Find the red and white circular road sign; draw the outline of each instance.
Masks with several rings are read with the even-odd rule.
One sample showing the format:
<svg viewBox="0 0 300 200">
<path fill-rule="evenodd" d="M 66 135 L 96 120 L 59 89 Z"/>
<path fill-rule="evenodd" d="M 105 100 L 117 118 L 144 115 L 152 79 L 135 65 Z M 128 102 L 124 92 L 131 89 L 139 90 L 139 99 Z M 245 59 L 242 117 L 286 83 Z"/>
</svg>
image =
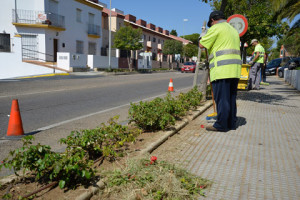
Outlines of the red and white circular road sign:
<svg viewBox="0 0 300 200">
<path fill-rule="evenodd" d="M 248 26 L 248 22 L 246 18 L 242 15 L 238 14 L 237 14 L 230 16 L 227 20 L 227 22 L 235 28 L 238 32 L 240 37 L 244 35 L 246 33 Z"/>
</svg>

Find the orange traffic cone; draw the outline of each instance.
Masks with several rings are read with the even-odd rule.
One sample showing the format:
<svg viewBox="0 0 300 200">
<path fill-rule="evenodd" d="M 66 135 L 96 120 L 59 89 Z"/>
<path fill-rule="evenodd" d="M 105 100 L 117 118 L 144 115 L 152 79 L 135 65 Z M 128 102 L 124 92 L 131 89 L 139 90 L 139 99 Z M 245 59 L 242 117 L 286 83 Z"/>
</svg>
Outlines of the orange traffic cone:
<svg viewBox="0 0 300 200">
<path fill-rule="evenodd" d="M 170 92 L 174 92 L 173 81 L 171 77 L 168 90 Z"/>
<path fill-rule="evenodd" d="M 21 116 L 19 108 L 18 101 L 17 99 L 14 99 L 12 102 L 11 112 L 10 115 L 8 127 L 7 132 L 7 136 L 17 136 L 24 135 L 24 132 L 22 124 Z"/>
</svg>

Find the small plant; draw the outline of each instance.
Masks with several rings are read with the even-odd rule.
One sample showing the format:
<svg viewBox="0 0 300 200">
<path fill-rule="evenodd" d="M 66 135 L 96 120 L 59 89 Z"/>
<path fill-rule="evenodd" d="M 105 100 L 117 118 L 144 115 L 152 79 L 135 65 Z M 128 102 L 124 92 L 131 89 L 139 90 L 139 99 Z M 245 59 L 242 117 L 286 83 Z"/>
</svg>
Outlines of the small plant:
<svg viewBox="0 0 300 200">
<path fill-rule="evenodd" d="M 89 159 L 94 160 L 102 156 L 112 159 L 122 154 L 120 150 L 126 142 L 134 142 L 137 136 L 141 134 L 141 130 L 137 129 L 130 129 L 126 126 L 121 125 L 117 123 L 119 117 L 116 116 L 108 121 L 108 126 L 102 123 L 100 127 L 95 129 L 90 129 L 79 132 L 71 133 L 71 135 L 66 138 L 61 139 L 60 141 L 62 144 L 66 144 L 68 149 L 77 148 L 83 149 L 86 153 Z"/>
<path fill-rule="evenodd" d="M 51 167 L 52 167 L 56 160 L 60 158 L 59 154 L 52 152 L 50 146 L 38 144 L 36 145 L 32 145 L 32 141 L 34 140 L 34 136 L 26 136 L 22 138 L 23 146 L 20 148 L 9 152 L 9 156 L 13 158 L 9 159 L 8 157 L 3 160 L 3 165 L 0 165 L 0 169 L 3 167 L 9 168 L 10 170 L 13 169 L 16 175 L 19 176 L 18 171 L 23 170 L 23 175 L 27 170 L 36 172 L 36 180 L 48 173 Z"/>
<path fill-rule="evenodd" d="M 168 112 L 168 108 L 162 98 L 155 98 L 154 100 L 147 102 L 142 102 L 142 101 L 137 104 L 131 103 L 131 106 L 129 110 L 129 114 L 130 122 L 135 122 L 136 125 L 144 130 L 164 130 L 171 125 L 175 125 L 175 117 L 174 117 Z"/>
<path fill-rule="evenodd" d="M 185 115 L 188 110 L 193 109 L 200 105 L 200 102 L 202 98 L 202 94 L 195 86 L 192 90 L 185 94 L 181 92 L 178 97 L 173 98 L 169 92 L 164 99 L 160 98 L 155 98 L 154 100 L 147 102 L 142 102 L 142 101 L 137 104 L 131 102 L 131 106 L 129 110 L 129 116 L 130 122 L 134 122 L 136 125 L 144 130 L 149 130 L 153 131 L 158 130 L 164 130 L 170 126 L 175 124 L 175 120 Z"/>
<path fill-rule="evenodd" d="M 32 145 L 32 141 L 34 140 L 34 136 L 25 136 L 22 140 L 24 145 L 20 148 L 10 152 L 11 159 L 8 157 L 4 159 L 3 164 L 0 168 L 3 166 L 10 169 L 13 169 L 16 175 L 19 176 L 18 171 L 23 169 L 23 175 L 27 171 L 32 172 L 35 176 L 36 180 L 43 181 L 58 181 L 61 188 L 63 188 L 71 183 L 79 182 L 79 180 L 83 181 L 89 179 L 93 176 L 95 172 L 92 167 L 93 162 L 86 159 L 85 152 L 81 149 L 68 149 L 65 153 L 61 154 L 56 153 L 51 151 L 50 147 L 46 145 L 36 144 L 38 145 Z"/>
<path fill-rule="evenodd" d="M 38 144 L 32 146 L 33 136 L 26 136 L 22 139 L 23 143 L 23 147 L 10 152 L 10 157 L 4 159 L 0 169 L 4 166 L 5 168 L 13 169 L 17 176 L 19 170 L 23 170 L 23 175 L 25 171 L 29 171 L 35 174 L 36 180 L 47 182 L 50 181 L 58 181 L 60 189 L 69 186 L 76 186 L 76 184 L 86 182 L 95 176 L 94 160 L 102 156 L 112 159 L 122 154 L 118 153 L 125 142 L 133 142 L 137 136 L 142 132 L 138 129 L 129 130 L 128 126 L 122 126 L 115 121 L 119 118 L 117 116 L 109 120 L 108 125 L 102 124 L 100 128 L 89 130 L 84 130 L 81 132 L 72 132 L 71 135 L 66 138 L 61 139 L 60 142 L 67 145 L 65 152 L 61 154 L 53 152 L 49 146 Z"/>
</svg>

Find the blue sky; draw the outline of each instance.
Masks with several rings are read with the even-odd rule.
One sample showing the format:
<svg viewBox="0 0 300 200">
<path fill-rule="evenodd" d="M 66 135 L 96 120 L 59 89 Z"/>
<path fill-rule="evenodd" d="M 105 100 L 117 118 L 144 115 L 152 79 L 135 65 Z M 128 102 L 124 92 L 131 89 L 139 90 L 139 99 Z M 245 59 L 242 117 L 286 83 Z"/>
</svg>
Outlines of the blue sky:
<svg viewBox="0 0 300 200">
<path fill-rule="evenodd" d="M 147 21 L 147 23 L 152 23 L 165 29 L 170 31 L 175 28 L 179 36 L 184 34 L 185 35 L 196 33 L 200 33 L 203 22 L 208 20 L 209 15 L 212 11 L 209 4 L 204 3 L 200 0 L 152 0 L 148 1 L 142 0 L 111 0 L 112 4 L 112 8 L 116 8 L 124 11 L 124 14 L 131 14 L 136 16 L 137 20 L 140 19 Z M 104 3 L 109 7 L 110 0 L 98 0 Z M 300 18 L 300 14 L 292 21 L 291 25 Z M 184 19 L 188 19 L 188 21 L 183 21 Z M 273 46 L 276 46 L 276 42 L 275 42 Z M 275 37 L 272 38 L 276 41 Z"/>
<path fill-rule="evenodd" d="M 205 19 L 207 22 L 211 10 L 210 6 L 198 0 L 152 0 L 148 1 L 142 0 L 111 0 L 112 8 L 116 8 L 124 11 L 124 15 L 129 14 L 135 15 L 137 19 L 142 19 L 146 21 L 162 28 L 170 31 L 173 29 L 177 30 L 178 35 L 186 35 L 194 33 L 200 33 L 203 22 Z M 106 3 L 109 9 L 109 0 L 98 0 L 101 2 Z M 188 21 L 183 22 L 183 19 L 188 19 Z"/>
</svg>

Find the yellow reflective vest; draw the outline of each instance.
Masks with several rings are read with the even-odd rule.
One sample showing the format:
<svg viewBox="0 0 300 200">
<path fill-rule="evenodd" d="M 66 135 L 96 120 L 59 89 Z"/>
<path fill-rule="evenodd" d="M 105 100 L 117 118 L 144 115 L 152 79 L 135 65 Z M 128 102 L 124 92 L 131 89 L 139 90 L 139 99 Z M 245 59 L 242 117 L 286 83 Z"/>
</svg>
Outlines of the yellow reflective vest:
<svg viewBox="0 0 300 200">
<path fill-rule="evenodd" d="M 255 47 L 254 54 L 255 52 L 254 56 L 258 53 L 259 53 L 259 57 L 258 57 L 257 61 L 254 62 L 260 63 L 264 63 L 264 60 L 265 50 L 262 46 L 261 44 L 257 44 Z"/>
<path fill-rule="evenodd" d="M 210 55 L 209 54 L 210 82 L 221 79 L 234 78 L 240 78 L 241 72 L 241 65 L 242 63 L 240 53 L 240 40 L 239 35 L 236 29 L 235 29 L 229 24 L 224 20 L 223 20 L 218 23 L 212 26 L 208 31 L 204 37 L 200 40 L 200 44 L 207 48 Z"/>
</svg>

